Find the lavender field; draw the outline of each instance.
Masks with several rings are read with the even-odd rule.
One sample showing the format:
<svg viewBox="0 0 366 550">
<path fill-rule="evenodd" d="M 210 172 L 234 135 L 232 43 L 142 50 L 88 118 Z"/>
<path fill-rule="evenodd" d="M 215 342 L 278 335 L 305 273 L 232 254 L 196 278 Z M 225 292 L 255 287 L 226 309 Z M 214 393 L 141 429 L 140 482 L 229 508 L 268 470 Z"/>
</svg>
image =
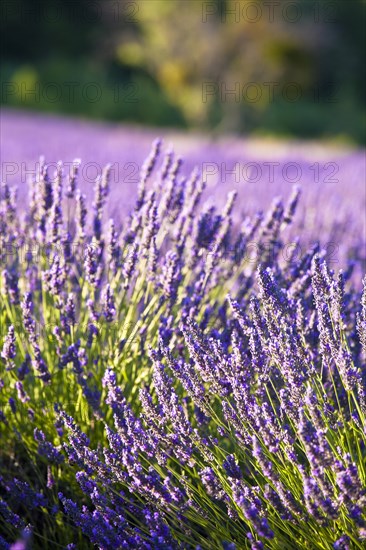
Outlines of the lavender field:
<svg viewBox="0 0 366 550">
<path fill-rule="evenodd" d="M 366 548 L 366 182 L 365 151 L 320 144 L 232 138 L 209 139 L 203 135 L 172 132 L 148 130 L 4 110 L 1 117 L 0 330 L 0 549 L 197 549 L 341 550 Z"/>
</svg>

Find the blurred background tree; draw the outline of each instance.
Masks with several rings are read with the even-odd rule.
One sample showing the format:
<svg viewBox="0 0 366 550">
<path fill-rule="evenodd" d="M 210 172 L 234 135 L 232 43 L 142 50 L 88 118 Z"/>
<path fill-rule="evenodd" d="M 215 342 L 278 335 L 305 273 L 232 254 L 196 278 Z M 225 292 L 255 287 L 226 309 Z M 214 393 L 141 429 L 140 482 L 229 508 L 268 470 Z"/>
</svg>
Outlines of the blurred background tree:
<svg viewBox="0 0 366 550">
<path fill-rule="evenodd" d="M 365 0 L 297 0 L 293 2 L 264 0 L 71 0 L 3 0 L 1 18 L 1 99 L 3 104 L 52 112 L 72 114 L 110 120 L 134 122 L 147 125 L 192 128 L 218 133 L 265 134 L 305 138 L 342 138 L 365 144 L 366 109 L 365 62 Z"/>
</svg>

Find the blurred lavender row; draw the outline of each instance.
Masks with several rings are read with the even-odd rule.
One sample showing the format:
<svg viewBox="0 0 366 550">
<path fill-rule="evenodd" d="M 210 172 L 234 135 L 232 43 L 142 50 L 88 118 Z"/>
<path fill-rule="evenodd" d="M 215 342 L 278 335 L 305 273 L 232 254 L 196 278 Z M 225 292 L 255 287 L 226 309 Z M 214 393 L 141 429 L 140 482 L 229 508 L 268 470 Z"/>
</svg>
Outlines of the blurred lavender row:
<svg viewBox="0 0 366 550">
<path fill-rule="evenodd" d="M 363 267 L 365 261 L 366 223 L 365 219 L 366 185 L 365 151 L 316 143 L 292 142 L 230 138 L 215 139 L 196 134 L 184 134 L 162 129 L 158 132 L 168 146 L 172 144 L 177 154 L 184 158 L 185 173 L 189 173 L 196 165 L 206 183 L 205 198 L 210 205 L 224 206 L 228 190 L 236 189 L 238 193 L 236 215 L 237 222 L 259 210 L 266 210 L 275 196 L 287 196 L 294 183 L 301 185 L 303 196 L 292 234 L 297 234 L 300 228 L 304 247 L 317 241 L 329 251 L 329 260 L 340 267 L 350 253 Z M 136 198 L 140 170 L 156 134 L 156 130 L 79 120 L 21 112 L 5 109 L 1 115 L 1 162 L 2 182 L 18 186 L 18 199 L 20 204 L 27 200 L 28 191 L 27 180 L 35 172 L 40 156 L 44 156 L 51 170 L 60 159 L 67 167 L 77 158 L 81 159 L 78 185 L 89 201 L 92 197 L 95 177 L 101 174 L 103 166 L 110 162 L 112 169 L 110 200 L 107 214 L 118 220 L 128 213 Z"/>
</svg>

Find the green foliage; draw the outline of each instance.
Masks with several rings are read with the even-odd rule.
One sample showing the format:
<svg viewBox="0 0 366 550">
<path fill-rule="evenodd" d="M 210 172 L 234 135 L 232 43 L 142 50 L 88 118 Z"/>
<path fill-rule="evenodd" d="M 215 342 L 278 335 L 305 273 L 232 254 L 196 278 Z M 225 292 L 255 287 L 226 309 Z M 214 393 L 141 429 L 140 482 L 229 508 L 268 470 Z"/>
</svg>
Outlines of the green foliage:
<svg viewBox="0 0 366 550">
<path fill-rule="evenodd" d="M 276 4 L 271 18 L 268 3 L 256 0 L 257 6 L 246 0 L 230 0 L 213 2 L 177 0 L 137 0 L 133 2 L 89 2 L 85 0 L 62 3 L 56 0 L 36 0 L 31 4 L 25 0 L 15 0 L 5 4 L 0 31 L 2 38 L 2 104 L 46 111 L 163 126 L 198 127 L 202 129 L 239 133 L 266 132 L 310 138 L 346 135 L 358 143 L 365 143 L 365 50 L 364 46 L 365 2 L 357 0 L 330 2 L 299 0 L 295 3 Z M 43 91 L 52 82 L 64 89 L 63 97 L 55 102 L 43 94 L 36 100 L 29 94 L 24 98 L 21 93 L 9 93 L 7 85 L 13 82 L 18 88 L 22 82 L 30 88 L 37 82 Z M 80 90 L 91 82 L 98 83 L 103 95 L 96 101 L 89 101 L 80 91 L 71 102 L 64 83 L 77 82 Z M 292 81 L 301 91 L 301 98 L 294 103 L 287 97 L 286 88 Z M 246 92 L 246 85 L 256 83 L 256 88 L 261 97 L 255 101 Z M 216 88 L 204 98 L 207 83 Z M 273 98 L 269 95 L 268 82 L 275 86 Z M 130 101 L 129 91 L 133 89 L 134 101 Z M 230 94 L 238 86 L 236 95 Z"/>
</svg>

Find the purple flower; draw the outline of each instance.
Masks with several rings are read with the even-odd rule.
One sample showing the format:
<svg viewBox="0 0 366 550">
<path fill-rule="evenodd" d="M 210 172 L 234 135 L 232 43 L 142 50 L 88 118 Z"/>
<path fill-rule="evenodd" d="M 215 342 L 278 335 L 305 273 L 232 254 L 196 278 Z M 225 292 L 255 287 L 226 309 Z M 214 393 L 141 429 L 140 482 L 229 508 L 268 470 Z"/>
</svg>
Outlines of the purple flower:
<svg viewBox="0 0 366 550">
<path fill-rule="evenodd" d="M 240 467 L 238 466 L 234 455 L 228 455 L 223 463 L 223 466 L 228 476 L 233 478 L 236 479 L 241 479 L 242 475 Z"/>
<path fill-rule="evenodd" d="M 32 362 L 32 365 L 35 370 L 39 373 L 39 378 L 46 384 L 50 382 L 51 378 L 48 368 L 45 362 L 42 357 L 42 355 L 40 349 L 36 343 L 34 346 L 34 358 Z"/>
<path fill-rule="evenodd" d="M 24 524 L 20 517 L 11 510 L 6 502 L 0 497 L 0 514 L 3 518 L 8 524 L 17 528 L 20 528 L 24 526 Z"/>
<path fill-rule="evenodd" d="M 179 285 L 182 279 L 180 258 L 176 252 L 171 251 L 166 254 L 166 261 L 164 267 L 164 271 L 162 277 L 162 284 L 165 295 L 172 305 L 176 301 L 178 290 Z"/>
<path fill-rule="evenodd" d="M 10 325 L 8 331 L 7 335 L 4 342 L 3 348 L 1 353 L 1 357 L 8 363 L 12 361 L 16 356 L 16 342 L 15 333 L 13 325 Z"/>
<path fill-rule="evenodd" d="M 72 164 L 70 170 L 70 172 L 68 178 L 68 184 L 67 188 L 66 195 L 69 198 L 73 198 L 75 193 L 77 177 L 81 163 L 81 159 L 75 159 Z"/>
<path fill-rule="evenodd" d="M 24 403 L 28 402 L 30 399 L 30 398 L 24 389 L 23 385 L 21 381 L 18 381 L 15 383 L 15 387 L 17 390 L 18 397 L 21 402 Z"/>
<path fill-rule="evenodd" d="M 42 493 L 35 490 L 26 482 L 15 478 L 10 481 L 5 483 L 5 487 L 8 493 L 10 498 L 15 502 L 20 502 L 30 510 L 33 510 L 34 508 L 43 507 L 47 506 L 47 499 Z"/>
<path fill-rule="evenodd" d="M 47 441 L 44 433 L 40 429 L 34 428 L 34 437 L 38 444 L 38 453 L 46 458 L 50 461 L 56 464 L 60 464 L 64 461 L 64 457 L 61 453 L 51 442 Z"/>
<path fill-rule="evenodd" d="M 19 380 L 24 380 L 25 376 L 30 372 L 31 358 L 29 354 L 27 352 L 25 359 L 22 363 L 18 370 L 18 376 Z"/>
<path fill-rule="evenodd" d="M 349 546 L 350 541 L 349 537 L 346 535 L 342 535 L 333 545 L 334 550 L 350 550 L 350 544 Z"/>
<path fill-rule="evenodd" d="M 86 196 L 80 192 L 79 188 L 76 193 L 76 225 L 78 236 L 82 241 L 86 236 L 85 232 L 87 212 L 86 205 Z"/>
<path fill-rule="evenodd" d="M 37 340 L 36 329 L 36 324 L 33 318 L 33 313 L 34 307 L 32 299 L 32 294 L 28 291 L 24 296 L 24 298 L 21 304 L 22 311 L 23 315 L 23 320 L 24 326 L 29 336 L 31 343 L 35 344 Z"/>
<path fill-rule="evenodd" d="M 60 256 L 56 254 L 53 259 L 50 269 L 43 273 L 43 279 L 45 282 L 47 288 L 52 295 L 56 296 L 60 296 L 64 286 L 66 278 L 65 265 L 63 265 L 61 261 Z"/>
<path fill-rule="evenodd" d="M 10 546 L 10 550 L 29 550 L 31 549 L 32 529 L 29 525 L 22 530 L 21 537 L 20 539 Z"/>
<path fill-rule="evenodd" d="M 105 289 L 104 291 L 103 302 L 103 312 L 107 322 L 111 323 L 114 320 L 116 313 L 113 294 L 110 285 L 108 284 Z"/>
<path fill-rule="evenodd" d="M 124 280 L 123 287 L 127 290 L 130 284 L 130 282 L 135 270 L 138 257 L 138 245 L 135 241 L 129 250 L 128 255 L 124 262 L 123 269 Z"/>
<path fill-rule="evenodd" d="M 4 280 L 4 292 L 9 296 L 11 304 L 18 305 L 20 300 L 19 287 L 18 285 L 19 281 L 18 275 L 16 271 L 4 269 L 2 273 Z"/>
<path fill-rule="evenodd" d="M 88 245 L 85 252 L 85 259 L 84 264 L 86 276 L 87 281 L 96 288 L 99 284 L 101 276 L 100 270 L 100 266 L 98 264 L 99 260 L 97 250 L 95 245 Z"/>
</svg>

